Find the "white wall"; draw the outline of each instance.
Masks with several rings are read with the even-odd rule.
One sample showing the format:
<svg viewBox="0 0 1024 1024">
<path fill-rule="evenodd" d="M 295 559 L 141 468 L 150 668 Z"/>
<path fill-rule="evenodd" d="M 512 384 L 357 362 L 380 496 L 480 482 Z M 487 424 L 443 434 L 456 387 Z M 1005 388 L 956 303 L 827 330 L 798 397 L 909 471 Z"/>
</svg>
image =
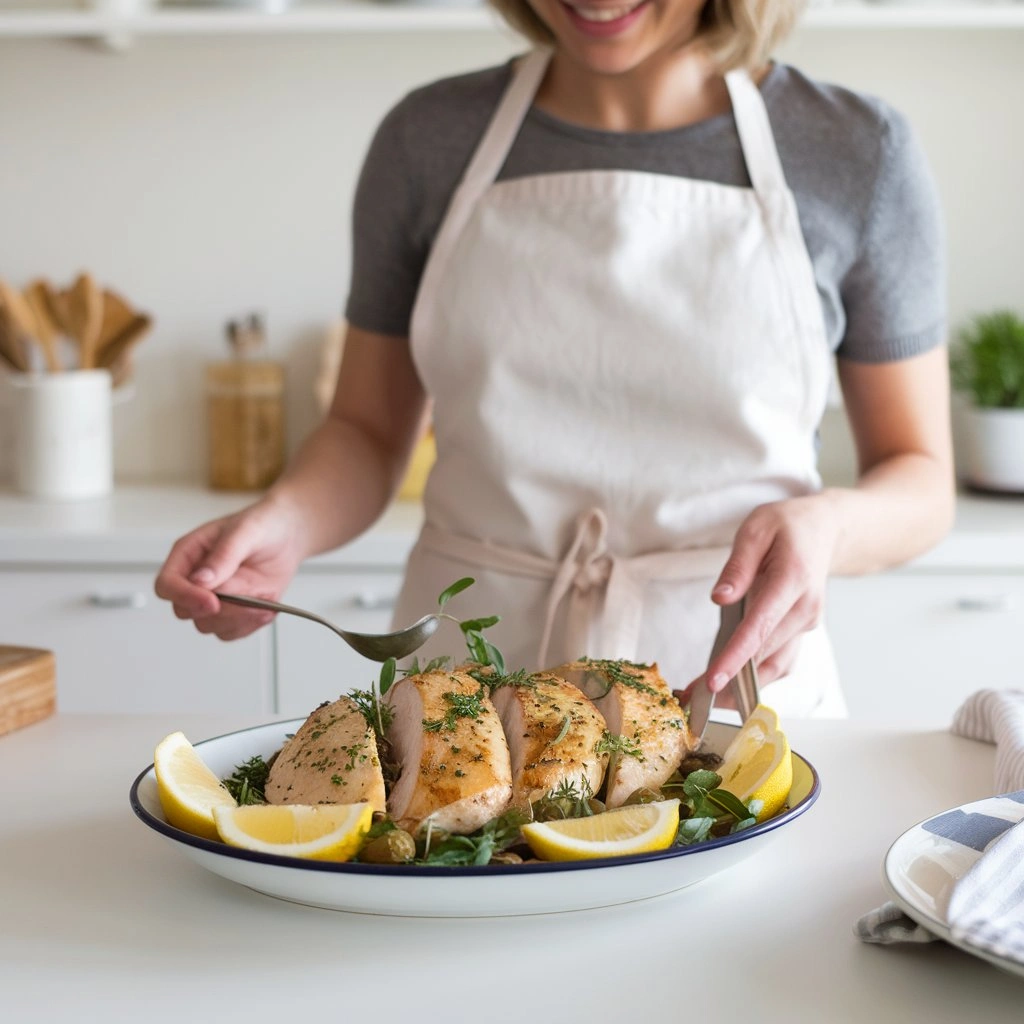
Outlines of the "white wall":
<svg viewBox="0 0 1024 1024">
<path fill-rule="evenodd" d="M 309 395 L 321 335 L 343 305 L 349 266 L 349 205 L 358 168 L 374 126 L 388 107 L 411 87 L 439 76 L 500 61 L 518 47 L 510 35 L 498 33 L 324 35 L 316 37 L 148 39 L 123 56 L 67 41 L 0 41 L 0 275 L 19 284 L 40 273 L 63 282 L 85 267 L 155 314 L 159 325 L 138 354 L 136 396 L 115 412 L 119 479 L 203 478 L 202 363 L 222 355 L 221 326 L 228 317 L 255 308 L 267 312 L 275 355 L 287 360 L 291 376 L 289 407 L 292 446 L 315 420 Z M 782 54 L 814 75 L 882 94 L 911 115 L 931 156 L 946 206 L 951 250 L 950 303 L 955 320 L 1002 303 L 1024 308 L 1024 274 L 1020 253 L 1024 230 L 1022 108 L 1024 93 L 1024 31 L 863 32 L 807 29 Z M 829 458 L 843 463 L 845 448 L 829 429 Z M 0 434 L 0 472 L 9 448 Z"/>
</svg>

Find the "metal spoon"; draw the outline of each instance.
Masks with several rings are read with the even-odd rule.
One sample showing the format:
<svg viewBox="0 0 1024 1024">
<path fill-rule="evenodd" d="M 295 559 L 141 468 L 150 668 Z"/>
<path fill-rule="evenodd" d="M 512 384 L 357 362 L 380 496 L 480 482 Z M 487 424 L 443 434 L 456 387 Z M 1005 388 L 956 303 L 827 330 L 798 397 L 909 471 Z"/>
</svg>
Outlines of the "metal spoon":
<svg viewBox="0 0 1024 1024">
<path fill-rule="evenodd" d="M 436 631 L 440 623 L 438 615 L 428 614 L 403 630 L 382 634 L 367 634 L 344 630 L 327 620 L 308 611 L 277 602 L 252 597 L 214 592 L 220 600 L 239 605 L 295 615 L 318 623 L 332 630 L 357 652 L 372 661 L 383 662 L 391 657 L 400 658 L 412 653 L 424 644 Z"/>
</svg>

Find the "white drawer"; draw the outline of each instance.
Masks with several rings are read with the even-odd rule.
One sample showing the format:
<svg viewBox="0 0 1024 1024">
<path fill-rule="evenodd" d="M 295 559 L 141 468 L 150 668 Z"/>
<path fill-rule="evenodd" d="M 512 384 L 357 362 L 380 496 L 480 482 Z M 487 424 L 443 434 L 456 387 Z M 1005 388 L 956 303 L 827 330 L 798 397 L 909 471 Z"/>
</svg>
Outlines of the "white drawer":
<svg viewBox="0 0 1024 1024">
<path fill-rule="evenodd" d="M 851 717 L 915 728 L 948 728 L 957 706 L 977 689 L 1022 686 L 1018 648 L 1024 632 L 1024 575 L 896 573 L 860 578 L 831 580 L 827 618 Z"/>
<path fill-rule="evenodd" d="M 192 625 L 177 620 L 169 604 L 154 597 L 152 573 L 143 570 L 119 571 L 85 569 L 52 571 L 0 569 L 0 637 L 6 643 L 52 649 L 56 655 L 59 710 L 69 712 L 229 712 L 251 713 L 271 710 L 272 677 L 271 631 L 229 644 L 197 633 Z"/>
<path fill-rule="evenodd" d="M 380 666 L 360 656 L 331 631 L 315 623 L 288 615 L 279 615 L 276 620 L 277 708 L 284 715 L 307 716 L 320 702 L 337 699 L 341 693 L 366 688 L 379 674 Z M 400 571 L 368 571 L 357 573 L 299 573 L 282 600 L 322 616 L 343 628 L 364 632 L 383 632 L 388 630 L 394 605 L 402 580 Z"/>
</svg>

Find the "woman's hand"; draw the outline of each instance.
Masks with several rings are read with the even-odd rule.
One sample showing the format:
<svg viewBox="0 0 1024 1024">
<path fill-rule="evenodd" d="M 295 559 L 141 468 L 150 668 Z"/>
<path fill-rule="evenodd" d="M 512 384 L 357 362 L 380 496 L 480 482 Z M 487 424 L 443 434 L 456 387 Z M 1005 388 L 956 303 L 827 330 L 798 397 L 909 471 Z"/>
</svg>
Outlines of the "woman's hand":
<svg viewBox="0 0 1024 1024">
<path fill-rule="evenodd" d="M 303 556 L 299 541 L 301 534 L 299 518 L 283 503 L 265 500 L 236 514 L 204 524 L 177 540 L 156 579 L 155 590 L 158 596 L 171 602 L 178 618 L 193 621 L 198 631 L 227 641 L 244 637 L 271 621 L 273 613 L 221 603 L 212 591 L 219 590 L 278 601 L 294 574 Z"/>
<path fill-rule="evenodd" d="M 754 510 L 740 526 L 729 558 L 713 588 L 711 598 L 718 605 L 731 605 L 747 597 L 744 618 L 720 654 L 709 664 L 707 672 L 679 694 L 686 704 L 695 686 L 706 680 L 710 690 L 718 694 L 748 660 L 753 659 L 762 685 L 787 675 L 795 659 L 801 634 L 818 626 L 823 612 L 826 584 L 840 531 L 839 510 L 829 491 L 813 495 L 764 505 Z"/>
</svg>

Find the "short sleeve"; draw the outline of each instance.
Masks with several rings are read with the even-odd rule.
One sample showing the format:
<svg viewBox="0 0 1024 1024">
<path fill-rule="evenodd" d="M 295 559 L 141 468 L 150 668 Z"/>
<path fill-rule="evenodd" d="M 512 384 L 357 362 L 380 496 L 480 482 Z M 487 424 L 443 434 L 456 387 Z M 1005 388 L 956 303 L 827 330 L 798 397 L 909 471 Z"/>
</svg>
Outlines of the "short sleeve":
<svg viewBox="0 0 1024 1024">
<path fill-rule="evenodd" d="M 368 331 L 407 337 L 411 314 L 427 254 L 427 244 L 416 242 L 417 178 L 410 160 L 405 129 L 404 100 L 388 114 L 377 129 L 363 164 L 355 193 L 352 215 L 352 267 L 345 315 L 350 324 Z"/>
<path fill-rule="evenodd" d="M 944 343 L 947 329 L 945 235 L 938 192 L 923 151 L 905 118 L 888 108 L 884 112 L 878 171 L 856 257 L 839 288 L 846 315 L 846 330 L 836 354 L 851 361 L 874 363 L 900 360 L 921 354 Z"/>
</svg>

